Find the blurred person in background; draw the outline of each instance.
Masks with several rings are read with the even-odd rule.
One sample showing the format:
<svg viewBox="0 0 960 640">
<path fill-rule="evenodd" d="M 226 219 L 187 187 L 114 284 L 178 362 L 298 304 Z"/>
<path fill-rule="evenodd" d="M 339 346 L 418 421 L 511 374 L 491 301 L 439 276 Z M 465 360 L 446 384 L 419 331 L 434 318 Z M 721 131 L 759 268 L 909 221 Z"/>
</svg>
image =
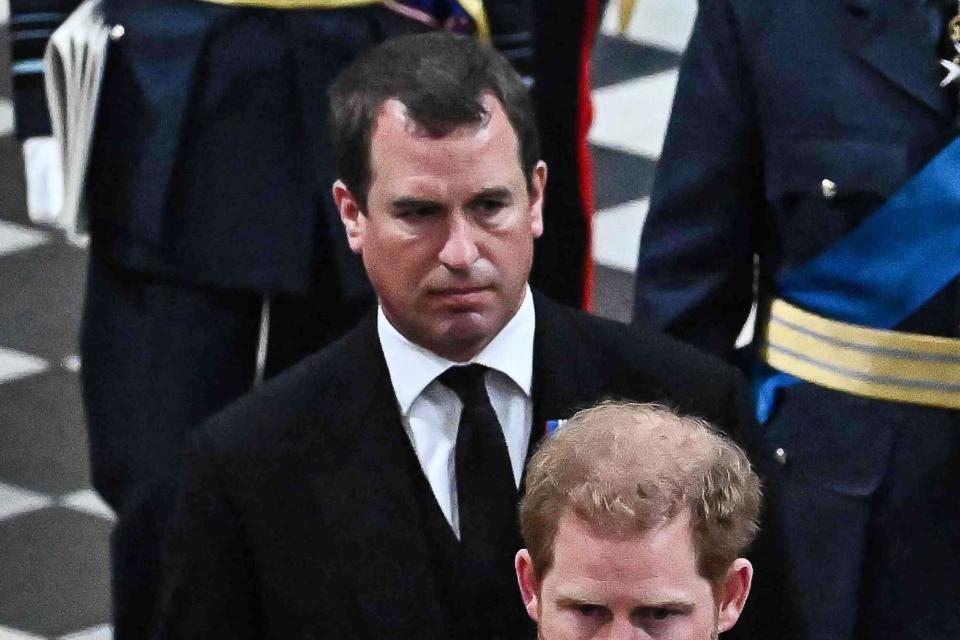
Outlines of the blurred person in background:
<svg viewBox="0 0 960 640">
<path fill-rule="evenodd" d="M 59 213 L 63 203 L 63 189 L 60 151 L 52 136 L 50 118 L 45 94 L 43 61 L 45 48 L 53 32 L 79 3 L 79 0 L 10 0 L 9 33 L 10 33 L 14 107 L 17 138 L 22 144 L 24 162 L 27 212 L 30 220 L 39 223 L 51 223 Z"/>
<path fill-rule="evenodd" d="M 960 370 L 960 252 L 956 250 L 960 208 L 957 100 L 960 89 L 960 18 L 955 0 L 796 2 L 703 0 L 680 73 L 676 97 L 642 240 L 637 276 L 635 317 L 728 360 L 737 360 L 752 374 L 761 429 L 753 440 L 756 463 L 769 475 L 764 526 L 754 551 L 755 594 L 736 631 L 748 638 L 831 640 L 960 637 L 960 554 L 960 513 L 955 506 L 960 487 Z M 735 341 L 754 303 L 758 306 L 752 345 L 735 354 Z"/>
</svg>

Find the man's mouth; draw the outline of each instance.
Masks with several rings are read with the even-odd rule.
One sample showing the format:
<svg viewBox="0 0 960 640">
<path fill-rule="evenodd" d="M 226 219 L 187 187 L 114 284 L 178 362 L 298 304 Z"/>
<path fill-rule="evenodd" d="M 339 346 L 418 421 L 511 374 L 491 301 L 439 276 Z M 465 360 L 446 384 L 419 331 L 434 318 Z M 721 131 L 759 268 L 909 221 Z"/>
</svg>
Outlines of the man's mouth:
<svg viewBox="0 0 960 640">
<path fill-rule="evenodd" d="M 486 286 L 463 286 L 461 287 L 447 287 L 435 289 L 431 291 L 432 295 L 445 301 L 456 304 L 470 304 L 478 301 L 490 288 Z"/>
</svg>

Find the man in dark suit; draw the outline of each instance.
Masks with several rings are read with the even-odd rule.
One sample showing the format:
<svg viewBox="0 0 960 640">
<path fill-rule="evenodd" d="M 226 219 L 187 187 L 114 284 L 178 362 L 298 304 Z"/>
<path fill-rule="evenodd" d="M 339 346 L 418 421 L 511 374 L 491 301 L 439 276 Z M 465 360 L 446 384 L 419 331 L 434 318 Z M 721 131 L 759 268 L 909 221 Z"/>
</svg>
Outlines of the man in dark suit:
<svg viewBox="0 0 960 640">
<path fill-rule="evenodd" d="M 358 54 L 390 36 L 442 26 L 459 6 L 457 2 L 379 2 L 372 0 L 102 0 L 102 10 L 111 36 L 86 190 L 91 245 L 81 336 L 82 377 L 94 486 L 118 515 L 112 541 L 115 635 L 121 640 L 143 637 L 157 597 L 161 533 L 169 521 L 184 434 L 249 389 L 341 335 L 374 305 L 373 295 L 359 262 L 348 249 L 328 188 L 334 177 L 323 96 L 335 75 Z M 523 16 L 498 12 L 503 0 L 487 2 L 489 26 L 508 40 Z M 471 19 L 460 9 L 451 28 L 470 29 Z"/>
<path fill-rule="evenodd" d="M 960 636 L 960 554 L 960 514 L 955 506 L 960 487 L 960 396 L 950 363 L 960 358 L 960 268 L 952 240 L 960 197 L 957 193 L 957 83 L 940 85 L 960 48 L 956 2 L 851 0 L 790 2 L 729 0 L 703 0 L 680 74 L 674 107 L 644 232 L 637 274 L 636 316 L 726 359 L 742 358 L 754 378 L 760 417 L 767 422 L 755 460 L 769 472 L 767 512 L 755 553 L 755 596 L 736 630 L 745 636 L 814 639 L 952 637 Z M 735 355 L 734 342 L 755 300 L 759 304 L 753 347 Z"/>
<path fill-rule="evenodd" d="M 433 33 L 390 40 L 353 63 L 332 88 L 333 141 L 340 178 L 333 189 L 350 247 L 361 256 L 381 305 L 341 340 L 270 381 L 210 420 L 191 439 L 181 506 L 171 540 L 161 638 L 526 638 L 534 631 L 515 595 L 512 558 L 520 543 L 515 512 L 523 462 L 550 422 L 566 417 L 579 406 L 609 395 L 668 402 L 735 430 L 752 418 L 734 370 L 662 336 L 582 314 L 532 293 L 527 284 L 535 238 L 541 234 L 546 166 L 539 159 L 537 134 L 529 97 L 518 76 L 500 55 L 473 40 Z"/>
<path fill-rule="evenodd" d="M 529 616 L 538 622 L 538 640 L 629 640 L 639 638 L 662 640 L 713 640 L 736 624 L 749 595 L 753 567 L 742 553 L 756 535 L 760 501 L 760 482 L 744 452 L 704 421 L 683 416 L 658 405 L 606 402 L 579 412 L 537 449 L 527 467 L 525 492 L 519 510 L 525 547 L 516 554 L 515 566 L 522 599 Z"/>
</svg>

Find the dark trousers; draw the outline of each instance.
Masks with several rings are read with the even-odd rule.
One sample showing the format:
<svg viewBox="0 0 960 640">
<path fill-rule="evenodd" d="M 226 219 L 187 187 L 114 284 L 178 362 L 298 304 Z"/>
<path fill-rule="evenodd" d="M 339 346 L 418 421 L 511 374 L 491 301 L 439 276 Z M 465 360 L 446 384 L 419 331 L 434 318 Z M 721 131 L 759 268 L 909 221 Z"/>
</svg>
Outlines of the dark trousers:
<svg viewBox="0 0 960 640">
<path fill-rule="evenodd" d="M 255 375 L 263 299 L 255 293 L 221 290 L 134 272 L 113 265 L 93 254 L 90 261 L 81 335 L 82 378 L 89 433 L 94 486 L 119 516 L 111 539 L 116 638 L 147 638 L 160 580 L 162 538 L 173 507 L 185 433 L 252 387 Z M 328 289 L 319 288 L 315 296 L 283 296 L 272 299 L 265 374 L 270 377 L 342 333 L 358 319 L 365 307 L 339 305 Z"/>
<path fill-rule="evenodd" d="M 763 529 L 751 555 L 756 569 L 753 586 L 744 614 L 730 636 L 743 639 L 776 638 L 786 640 L 876 640 L 892 638 L 960 638 L 960 497 L 960 412 L 870 400 L 805 384 L 784 391 L 772 421 L 765 427 L 756 461 L 767 470 Z M 781 465 L 774 454 L 779 447 L 785 452 Z"/>
</svg>

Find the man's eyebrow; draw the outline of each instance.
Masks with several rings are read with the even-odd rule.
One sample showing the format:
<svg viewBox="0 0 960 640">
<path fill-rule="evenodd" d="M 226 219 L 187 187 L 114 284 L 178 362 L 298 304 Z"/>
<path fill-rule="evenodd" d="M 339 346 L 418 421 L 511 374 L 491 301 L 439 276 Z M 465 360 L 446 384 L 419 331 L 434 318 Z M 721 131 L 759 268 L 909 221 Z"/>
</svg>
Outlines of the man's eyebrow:
<svg viewBox="0 0 960 640">
<path fill-rule="evenodd" d="M 694 609 L 695 605 L 691 600 L 684 598 L 679 598 L 666 597 L 662 598 L 654 598 L 642 601 L 634 608 L 641 609 L 666 609 L 688 613 Z"/>
<path fill-rule="evenodd" d="M 634 609 L 668 609 L 687 613 L 695 609 L 695 603 L 690 599 L 680 595 L 668 595 L 649 597 L 640 597 Z M 565 607 L 584 605 L 606 606 L 588 596 L 575 593 L 557 595 L 556 602 L 558 606 Z"/>
<path fill-rule="evenodd" d="M 568 595 L 564 596 L 559 596 L 556 601 L 557 605 L 561 607 L 567 607 L 591 604 L 597 606 L 604 606 L 597 603 L 595 600 L 588 597 L 583 597 L 576 595 Z"/>
<path fill-rule="evenodd" d="M 486 188 L 474 195 L 471 199 L 474 201 L 483 199 L 504 200 L 509 200 L 512 196 L 510 189 L 503 187 L 492 187 L 490 188 Z"/>
<path fill-rule="evenodd" d="M 443 206 L 438 202 L 426 199 L 414 198 L 399 198 L 392 201 L 390 205 L 394 208 L 402 209 L 409 208 L 433 208 Z"/>
</svg>

